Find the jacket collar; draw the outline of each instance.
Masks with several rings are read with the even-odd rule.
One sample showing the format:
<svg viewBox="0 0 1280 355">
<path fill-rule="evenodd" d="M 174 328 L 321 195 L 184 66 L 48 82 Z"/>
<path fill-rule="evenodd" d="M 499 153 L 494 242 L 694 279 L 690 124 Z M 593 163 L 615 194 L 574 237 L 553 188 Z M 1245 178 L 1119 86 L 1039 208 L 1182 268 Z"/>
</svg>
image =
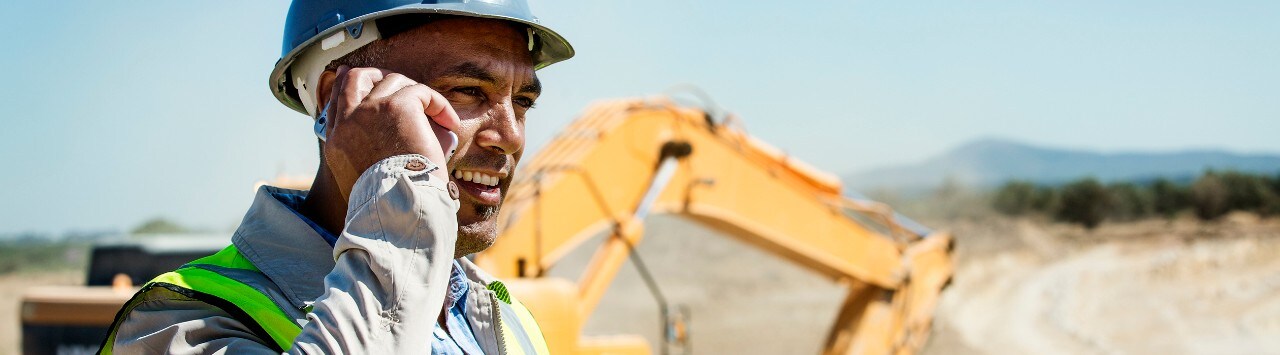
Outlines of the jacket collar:
<svg viewBox="0 0 1280 355">
<path fill-rule="evenodd" d="M 276 198 L 276 194 L 292 194 L 305 196 L 307 191 L 285 189 L 271 186 L 262 186 L 257 192 L 252 204 L 232 238 L 232 244 L 279 288 L 295 309 L 302 309 L 324 293 L 324 278 L 335 266 L 331 245 L 290 208 Z"/>
<path fill-rule="evenodd" d="M 491 283 L 497 279 L 486 272 L 478 266 L 473 263 L 470 259 L 464 257 L 458 259 L 458 264 L 454 264 L 460 267 L 464 275 L 466 275 L 469 280 L 477 282 L 486 287 Z"/>
</svg>

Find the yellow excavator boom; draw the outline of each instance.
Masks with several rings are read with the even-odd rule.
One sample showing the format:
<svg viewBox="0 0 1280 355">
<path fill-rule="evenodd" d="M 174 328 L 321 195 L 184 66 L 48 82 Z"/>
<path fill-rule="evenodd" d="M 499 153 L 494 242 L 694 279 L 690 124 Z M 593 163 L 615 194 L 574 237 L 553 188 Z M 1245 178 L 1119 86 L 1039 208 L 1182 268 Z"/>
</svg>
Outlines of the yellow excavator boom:
<svg viewBox="0 0 1280 355">
<path fill-rule="evenodd" d="M 643 239 L 643 218 L 651 213 L 680 214 L 848 286 L 849 291 L 825 344 L 824 354 L 911 354 L 924 345 L 938 296 L 951 277 L 951 236 L 944 232 L 921 232 L 919 228 L 910 228 L 885 205 L 843 197 L 840 180 L 792 158 L 732 126 L 717 122 L 703 110 L 681 106 L 665 98 L 603 102 L 593 106 L 522 167 L 506 198 L 499 220 L 502 229 L 495 245 L 476 257 L 477 263 L 500 278 L 512 280 L 512 289 L 538 319 L 554 354 L 649 353 L 648 344 L 637 337 L 583 338 L 580 330 L 634 246 Z M 609 233 L 578 281 L 545 278 L 543 273 L 592 236 Z"/>
</svg>

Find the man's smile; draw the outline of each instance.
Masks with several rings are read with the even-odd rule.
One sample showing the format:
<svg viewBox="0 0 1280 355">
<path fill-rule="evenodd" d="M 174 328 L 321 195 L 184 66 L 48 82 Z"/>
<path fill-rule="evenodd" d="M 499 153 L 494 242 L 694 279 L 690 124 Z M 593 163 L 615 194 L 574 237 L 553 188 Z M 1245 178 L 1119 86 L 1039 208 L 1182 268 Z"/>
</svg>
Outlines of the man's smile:
<svg viewBox="0 0 1280 355">
<path fill-rule="evenodd" d="M 484 205 L 497 206 L 501 203 L 502 195 L 501 184 L 508 174 L 498 171 L 487 171 L 464 169 L 458 169 L 451 172 L 452 178 L 462 191 L 469 195 L 476 203 Z"/>
</svg>

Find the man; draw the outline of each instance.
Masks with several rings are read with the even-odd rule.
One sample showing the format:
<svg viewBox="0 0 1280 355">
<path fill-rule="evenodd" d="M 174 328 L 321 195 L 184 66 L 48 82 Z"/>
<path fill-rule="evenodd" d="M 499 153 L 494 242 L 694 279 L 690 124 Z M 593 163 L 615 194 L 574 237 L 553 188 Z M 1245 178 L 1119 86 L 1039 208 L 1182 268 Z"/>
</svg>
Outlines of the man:
<svg viewBox="0 0 1280 355">
<path fill-rule="evenodd" d="M 541 92 L 534 70 L 571 57 L 574 51 L 562 37 L 537 23 L 522 0 L 476 0 L 423 5 L 410 0 L 347 4 L 335 1 L 297 0 L 291 6 L 285 32 L 284 53 L 273 72 L 270 85 L 281 102 L 316 119 L 322 159 L 310 192 L 261 187 L 228 248 L 152 280 L 122 308 L 102 351 L 106 353 L 348 353 L 545 354 L 547 347 L 529 311 L 508 296 L 504 286 L 462 257 L 491 246 L 496 236 L 496 214 L 523 151 L 524 116 Z"/>
</svg>

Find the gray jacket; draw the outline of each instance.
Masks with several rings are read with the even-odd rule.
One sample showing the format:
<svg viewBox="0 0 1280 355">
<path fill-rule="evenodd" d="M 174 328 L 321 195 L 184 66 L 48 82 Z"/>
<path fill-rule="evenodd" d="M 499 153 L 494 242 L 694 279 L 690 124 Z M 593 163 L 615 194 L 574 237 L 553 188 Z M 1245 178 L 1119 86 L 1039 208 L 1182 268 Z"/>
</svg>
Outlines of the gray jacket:
<svg viewBox="0 0 1280 355">
<path fill-rule="evenodd" d="M 272 194 L 305 192 L 262 187 L 231 241 L 241 253 L 261 270 L 261 274 L 243 275 L 250 285 L 267 295 L 289 315 L 304 325 L 289 353 L 393 354 L 426 352 L 447 291 L 455 246 L 459 203 L 450 196 L 445 183 L 427 173 L 438 166 L 419 155 L 403 155 L 384 159 L 363 173 L 351 191 L 345 229 L 332 249 L 319 234 Z M 247 326 L 219 308 L 163 288 L 151 288 L 124 316 L 115 335 L 114 352 L 121 354 L 162 353 L 187 354 L 228 353 L 274 353 L 266 344 L 272 339 L 260 339 Z M 486 354 L 502 354 L 495 293 L 485 288 L 494 279 L 464 258 L 458 260 L 471 283 L 466 312 L 472 331 Z M 412 161 L 425 162 L 428 168 L 419 172 L 404 167 Z"/>
</svg>

